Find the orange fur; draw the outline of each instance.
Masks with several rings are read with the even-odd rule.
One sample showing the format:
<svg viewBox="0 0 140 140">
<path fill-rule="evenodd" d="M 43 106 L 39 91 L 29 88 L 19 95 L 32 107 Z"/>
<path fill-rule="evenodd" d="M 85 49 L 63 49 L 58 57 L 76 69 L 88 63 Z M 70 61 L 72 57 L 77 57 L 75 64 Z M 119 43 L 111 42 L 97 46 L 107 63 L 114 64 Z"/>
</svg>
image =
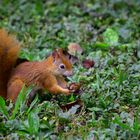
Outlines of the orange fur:
<svg viewBox="0 0 140 140">
<path fill-rule="evenodd" d="M 35 85 L 38 89 L 39 88 L 46 90 L 46 89 L 51 93 L 57 94 L 62 93 L 66 95 L 70 94 L 70 92 L 68 88 L 67 89 L 67 84 L 63 77 L 63 75 L 68 76 L 72 74 L 72 65 L 69 60 L 64 54 L 62 49 L 53 52 L 53 54 L 51 55 L 46 59 L 40 62 L 26 62 L 22 63 L 15 68 L 13 68 L 14 65 L 16 61 L 20 47 L 19 43 L 11 36 L 9 35 L 8 34 L 5 30 L 1 29 L 0 32 L 0 65 L 3 67 L 0 67 L 0 95 L 7 98 L 13 100 L 11 101 L 16 101 L 16 99 L 23 85 L 25 84 L 26 88 L 27 87 L 31 85 Z M 60 68 L 60 65 L 64 65 L 65 69 L 64 70 Z"/>
<path fill-rule="evenodd" d="M 18 56 L 18 53 L 20 49 L 20 46 L 17 40 L 12 36 L 8 35 L 8 34 L 4 29 L 0 29 L 0 95 L 4 97 L 5 98 L 6 96 L 7 84 L 10 74 L 15 63 Z"/>
</svg>

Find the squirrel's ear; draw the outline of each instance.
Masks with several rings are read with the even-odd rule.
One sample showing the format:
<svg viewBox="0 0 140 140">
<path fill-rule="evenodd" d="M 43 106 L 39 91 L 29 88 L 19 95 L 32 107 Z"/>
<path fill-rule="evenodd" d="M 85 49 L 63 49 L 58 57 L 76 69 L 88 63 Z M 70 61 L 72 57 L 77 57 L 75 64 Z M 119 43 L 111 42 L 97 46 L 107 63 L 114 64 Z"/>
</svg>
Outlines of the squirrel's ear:
<svg viewBox="0 0 140 140">
<path fill-rule="evenodd" d="M 52 52 L 52 56 L 54 59 L 54 61 L 59 58 L 59 54 L 58 54 L 57 50 L 55 50 Z"/>
<path fill-rule="evenodd" d="M 63 54 L 63 50 L 64 49 L 60 48 L 58 49 L 58 53 Z"/>
<path fill-rule="evenodd" d="M 62 54 L 67 55 L 68 54 L 67 51 L 61 48 L 59 48 L 58 51 L 59 54 Z"/>
</svg>

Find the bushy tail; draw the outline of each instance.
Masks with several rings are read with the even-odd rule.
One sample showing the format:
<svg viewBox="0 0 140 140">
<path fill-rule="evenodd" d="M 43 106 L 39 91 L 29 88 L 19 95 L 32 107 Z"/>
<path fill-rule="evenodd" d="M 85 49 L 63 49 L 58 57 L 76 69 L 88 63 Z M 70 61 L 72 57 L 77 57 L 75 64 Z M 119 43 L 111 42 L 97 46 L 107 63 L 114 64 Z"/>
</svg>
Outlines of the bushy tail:
<svg viewBox="0 0 140 140">
<path fill-rule="evenodd" d="M 11 73 L 13 67 L 17 59 L 20 48 L 20 43 L 16 40 L 14 36 L 9 35 L 8 32 L 3 29 L 0 29 L 0 96 L 6 97 L 7 91 L 7 83 Z"/>
</svg>

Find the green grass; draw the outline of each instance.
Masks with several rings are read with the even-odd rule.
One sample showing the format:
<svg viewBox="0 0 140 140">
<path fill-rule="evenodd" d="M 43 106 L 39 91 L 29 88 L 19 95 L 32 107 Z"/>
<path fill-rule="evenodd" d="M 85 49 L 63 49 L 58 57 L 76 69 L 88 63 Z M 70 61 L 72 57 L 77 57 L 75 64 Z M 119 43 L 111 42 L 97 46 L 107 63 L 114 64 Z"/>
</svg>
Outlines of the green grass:
<svg viewBox="0 0 140 140">
<path fill-rule="evenodd" d="M 46 0 L 30 0 L 32 1 L 24 0 L 2 0 L 0 3 L 0 26 L 5 28 L 17 35 L 17 37 L 22 43 L 22 50 L 20 56 L 21 58 L 25 58 L 31 61 L 42 59 L 55 48 L 61 47 L 65 49 L 70 42 L 78 42 L 84 50 L 84 56 L 80 59 L 88 58 L 95 61 L 95 65 L 94 68 L 86 69 L 80 64 L 74 65 L 75 74 L 69 81 L 82 83 L 82 93 L 79 95 L 72 95 L 68 97 L 62 96 L 53 97 L 47 93 L 47 101 L 39 96 L 37 96 L 28 108 L 25 103 L 27 97 L 23 96 L 22 90 L 19 99 L 14 107 L 12 103 L 7 103 L 0 97 L 0 139 L 76 139 L 90 140 L 94 137 L 97 139 L 104 140 L 133 139 L 135 140 L 140 139 L 140 29 L 139 25 L 140 17 L 140 4 L 139 0 L 110 0 L 106 1 L 98 0 L 84 0 L 86 1 L 78 0 Z M 84 104 L 82 108 L 75 106 L 67 111 L 63 111 L 59 106 L 80 98 Z"/>
</svg>

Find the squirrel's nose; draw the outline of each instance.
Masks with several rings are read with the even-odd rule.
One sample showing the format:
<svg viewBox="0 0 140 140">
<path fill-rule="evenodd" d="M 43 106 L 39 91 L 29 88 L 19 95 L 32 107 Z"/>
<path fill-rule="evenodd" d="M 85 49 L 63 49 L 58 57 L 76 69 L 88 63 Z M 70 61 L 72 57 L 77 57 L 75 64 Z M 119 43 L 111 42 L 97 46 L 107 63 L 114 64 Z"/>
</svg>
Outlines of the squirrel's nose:
<svg viewBox="0 0 140 140">
<path fill-rule="evenodd" d="M 64 76 L 72 76 L 73 75 L 73 71 L 66 71 L 64 74 Z"/>
</svg>

